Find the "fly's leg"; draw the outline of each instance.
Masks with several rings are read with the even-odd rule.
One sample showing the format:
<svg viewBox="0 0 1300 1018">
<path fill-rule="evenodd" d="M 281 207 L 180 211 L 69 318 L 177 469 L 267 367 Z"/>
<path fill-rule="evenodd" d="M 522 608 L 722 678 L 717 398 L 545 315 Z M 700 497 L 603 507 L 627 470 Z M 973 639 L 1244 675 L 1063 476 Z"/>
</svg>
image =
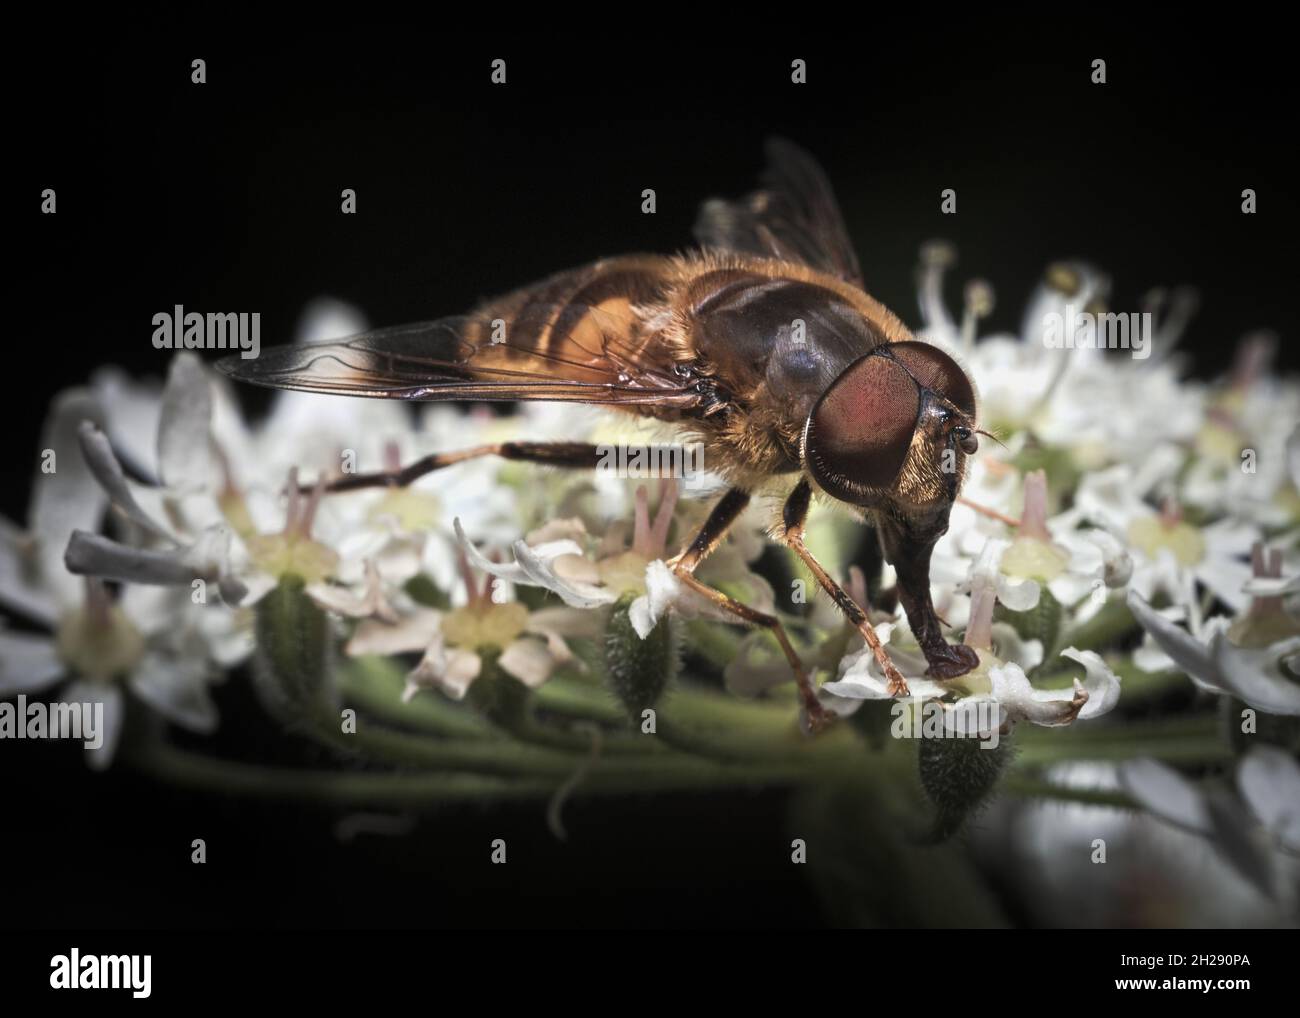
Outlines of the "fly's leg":
<svg viewBox="0 0 1300 1018">
<path fill-rule="evenodd" d="M 430 454 L 403 467 L 369 473 L 344 475 L 325 482 L 324 493 L 342 492 L 375 487 L 403 487 L 432 472 L 466 461 L 487 456 L 498 456 L 507 460 L 566 468 L 595 470 L 604 466 L 618 447 L 572 442 L 503 442 L 444 453 Z M 664 447 L 642 447 L 643 462 L 673 462 L 670 452 Z"/>
<path fill-rule="evenodd" d="M 752 608 L 701 582 L 693 576 L 696 568 L 717 546 L 750 501 L 749 493 L 732 488 L 714 508 L 707 520 L 687 548 L 669 563 L 674 575 L 689 588 L 746 624 L 771 630 L 794 673 L 801 701 L 808 717 L 810 728 L 815 732 L 823 729 L 835 718 L 817 699 L 816 688 L 778 618 Z"/>
<path fill-rule="evenodd" d="M 906 681 L 886 653 L 865 612 L 842 588 L 806 548 L 803 541 L 803 533 L 811 500 L 811 490 L 806 481 L 801 481 L 788 498 L 783 511 L 783 524 L 782 541 L 795 552 L 810 570 L 817 581 L 863 637 L 888 680 L 888 691 L 895 696 L 908 696 L 909 690 Z"/>
</svg>

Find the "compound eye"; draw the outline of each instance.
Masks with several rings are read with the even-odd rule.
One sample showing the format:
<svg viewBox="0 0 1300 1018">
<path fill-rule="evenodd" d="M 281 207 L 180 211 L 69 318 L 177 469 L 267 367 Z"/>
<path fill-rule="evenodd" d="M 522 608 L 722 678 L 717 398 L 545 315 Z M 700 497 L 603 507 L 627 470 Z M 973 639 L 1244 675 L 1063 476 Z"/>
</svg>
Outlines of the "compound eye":
<svg viewBox="0 0 1300 1018">
<path fill-rule="evenodd" d="M 860 502 L 867 488 L 885 488 L 893 482 L 906 462 L 920 411 L 920 394 L 916 383 L 896 360 L 874 353 L 861 358 L 845 369 L 816 403 L 805 430 L 805 463 L 816 482 L 831 495 L 849 503 Z"/>
<path fill-rule="evenodd" d="M 971 383 L 965 372 L 952 358 L 937 347 L 920 341 L 903 341 L 889 344 L 887 348 L 890 354 L 906 367 L 919 384 L 952 403 L 969 421 L 974 421 L 976 416 L 976 397 Z"/>
</svg>

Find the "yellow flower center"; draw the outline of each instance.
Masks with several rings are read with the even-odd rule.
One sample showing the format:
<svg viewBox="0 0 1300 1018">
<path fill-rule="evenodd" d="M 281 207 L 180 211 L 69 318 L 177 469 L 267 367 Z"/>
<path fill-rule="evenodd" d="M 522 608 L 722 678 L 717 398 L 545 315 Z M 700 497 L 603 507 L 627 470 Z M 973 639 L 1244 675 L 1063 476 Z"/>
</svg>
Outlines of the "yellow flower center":
<svg viewBox="0 0 1300 1018">
<path fill-rule="evenodd" d="M 606 587 L 618 594 L 629 593 L 643 593 L 645 589 L 645 573 L 648 563 L 645 557 L 633 551 L 627 551 L 621 554 L 599 561 L 598 566 L 600 578 Z"/>
<path fill-rule="evenodd" d="M 143 656 L 145 645 L 144 637 L 116 604 L 107 606 L 106 615 L 97 618 L 84 609 L 79 609 L 62 618 L 56 634 L 56 649 L 61 659 L 76 673 L 87 678 L 105 681 L 132 669 Z"/>
<path fill-rule="evenodd" d="M 369 510 L 368 517 L 372 522 L 386 516 L 395 519 L 400 530 L 409 533 L 421 532 L 433 529 L 441 519 L 441 506 L 434 496 L 408 488 L 394 488 Z"/>
<path fill-rule="evenodd" d="M 1205 556 L 1205 541 L 1199 530 L 1185 521 L 1167 522 L 1154 515 L 1134 519 L 1128 529 L 1129 542 L 1149 558 L 1156 559 L 1162 549 L 1170 551 L 1181 566 L 1191 566 L 1200 562 Z"/>
<path fill-rule="evenodd" d="M 1063 574 L 1068 567 L 1069 555 L 1065 550 L 1039 538 L 1023 536 L 1015 539 L 1004 553 L 1000 563 L 1001 572 L 1011 577 L 1048 582 Z"/>
<path fill-rule="evenodd" d="M 978 663 L 971 671 L 946 684 L 960 698 L 966 696 L 992 694 L 992 684 L 988 674 L 991 668 L 1000 666 L 1004 663 L 990 651 L 977 649 Z"/>
<path fill-rule="evenodd" d="M 466 649 L 495 648 L 504 649 L 524 632 L 527 624 L 529 612 L 524 604 L 517 602 L 498 604 L 490 602 L 477 602 L 455 610 L 444 618 L 441 628 L 441 633 L 448 644 Z"/>
<path fill-rule="evenodd" d="M 256 528 L 241 492 L 232 489 L 228 489 L 220 494 L 218 501 L 218 505 L 223 515 L 234 531 L 243 538 L 248 538 L 256 535 Z"/>
<path fill-rule="evenodd" d="M 322 581 L 334 573 L 338 565 L 338 556 L 332 549 L 309 538 L 280 534 L 258 535 L 247 539 L 247 546 L 252 560 L 257 568 L 279 579 L 288 576 L 298 576 L 308 585 Z"/>
<path fill-rule="evenodd" d="M 1216 421 L 1211 420 L 1204 425 L 1196 436 L 1195 444 L 1196 450 L 1200 456 L 1213 462 L 1235 466 L 1239 465 L 1241 460 L 1241 439 L 1233 430 Z"/>
<path fill-rule="evenodd" d="M 1273 500 L 1278 507 L 1288 513 L 1292 520 L 1300 520 L 1300 490 L 1291 485 L 1287 485 L 1278 489 Z"/>
</svg>

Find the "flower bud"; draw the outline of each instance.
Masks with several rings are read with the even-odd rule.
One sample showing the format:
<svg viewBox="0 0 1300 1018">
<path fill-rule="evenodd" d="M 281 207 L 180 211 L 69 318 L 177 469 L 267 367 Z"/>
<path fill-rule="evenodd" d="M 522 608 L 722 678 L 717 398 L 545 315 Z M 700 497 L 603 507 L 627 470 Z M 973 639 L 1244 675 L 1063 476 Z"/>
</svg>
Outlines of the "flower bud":
<svg viewBox="0 0 1300 1018">
<path fill-rule="evenodd" d="M 500 667 L 498 661 L 501 651 L 496 646 L 482 646 L 477 650 L 481 663 L 480 672 L 469 687 L 466 698 L 474 708 L 490 720 L 504 728 L 511 729 L 528 721 L 531 691 L 524 683 Z"/>
<path fill-rule="evenodd" d="M 644 639 L 637 635 L 628 612 L 635 597 L 634 593 L 625 593 L 613 607 L 606 632 L 605 653 L 609 687 L 633 720 L 639 720 L 642 711 L 655 705 L 677 673 L 679 661 L 679 638 L 676 620 L 670 615 L 663 616 Z"/>
<path fill-rule="evenodd" d="M 968 820 L 987 803 L 1001 775 L 1014 754 L 1011 733 L 1001 734 L 995 746 L 976 738 L 923 738 L 918 741 L 918 756 L 921 781 L 927 795 L 936 808 L 936 816 L 930 839 L 937 841 L 947 840 L 962 829 Z"/>
<path fill-rule="evenodd" d="M 287 575 L 255 605 L 256 649 L 254 659 L 255 690 L 267 711 L 282 722 L 291 723 L 318 712 L 332 700 L 330 627 L 327 616 L 307 595 L 304 580 L 298 575 Z"/>
</svg>

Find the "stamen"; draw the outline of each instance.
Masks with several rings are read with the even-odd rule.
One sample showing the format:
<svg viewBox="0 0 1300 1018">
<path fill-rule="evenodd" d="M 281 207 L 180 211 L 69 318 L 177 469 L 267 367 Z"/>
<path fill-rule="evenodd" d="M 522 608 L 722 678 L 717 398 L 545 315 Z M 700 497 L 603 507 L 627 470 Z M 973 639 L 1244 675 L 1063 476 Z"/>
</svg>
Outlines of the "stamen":
<svg viewBox="0 0 1300 1018">
<path fill-rule="evenodd" d="M 1191 287 L 1180 287 L 1173 292 L 1169 311 L 1163 320 L 1156 318 L 1157 324 L 1156 333 L 1162 357 L 1176 346 L 1181 339 L 1188 325 L 1199 309 L 1199 294 Z"/>
<path fill-rule="evenodd" d="M 991 286 L 984 280 L 973 280 L 966 286 L 964 311 L 961 329 L 961 341 L 963 348 L 968 350 L 974 348 L 978 321 L 986 317 L 992 312 L 994 305 L 994 294 Z"/>
<path fill-rule="evenodd" d="M 1246 335 L 1238 345 L 1232 373 L 1232 388 L 1242 392 L 1248 390 L 1261 378 L 1267 375 L 1277 347 L 1277 335 L 1270 331 L 1262 330 Z"/>
<path fill-rule="evenodd" d="M 991 627 L 997 596 L 995 584 L 979 583 L 974 586 L 971 593 L 970 617 L 962 642 L 976 650 L 992 651 Z"/>
<path fill-rule="evenodd" d="M 1055 351 L 1059 354 L 1054 372 L 1045 390 L 1034 404 L 1033 413 L 1037 412 L 1049 405 L 1073 363 L 1074 350 L 1064 349 L 1066 350 Z"/>
<path fill-rule="evenodd" d="M 660 503 L 648 538 L 651 544 L 650 553 L 657 557 L 661 557 L 665 550 L 668 533 L 679 494 L 678 484 L 675 478 L 667 478 L 660 483 Z"/>
<path fill-rule="evenodd" d="M 948 333 L 955 331 L 955 325 L 949 316 L 943 300 L 943 279 L 945 272 L 956 260 L 955 249 L 945 241 L 931 241 L 922 246 L 920 256 L 921 262 L 918 275 L 918 296 L 922 318 L 925 329 Z"/>
<path fill-rule="evenodd" d="M 285 513 L 285 524 L 284 533 L 288 535 L 296 533 L 301 501 L 298 482 L 298 471 L 297 466 L 290 468 L 287 489 L 287 501 Z"/>
<path fill-rule="evenodd" d="M 395 474 L 401 471 L 402 465 L 400 447 L 396 441 L 387 441 L 384 447 L 384 459 L 385 469 L 389 472 Z"/>
<path fill-rule="evenodd" d="M 639 485 L 635 495 L 634 528 L 632 544 L 632 550 L 638 554 L 648 558 L 652 557 L 651 536 L 648 503 L 648 491 L 644 485 Z"/>
<path fill-rule="evenodd" d="M 1173 528 L 1183 521 L 1183 512 L 1180 505 L 1174 496 L 1170 495 L 1165 497 L 1162 502 L 1159 517 L 1161 524 L 1167 528 Z"/>
<path fill-rule="evenodd" d="M 1024 506 L 1021 520 L 1018 529 L 1018 535 L 1050 541 L 1051 537 L 1047 527 L 1047 487 L 1045 471 L 1039 469 L 1026 475 L 1024 483 Z"/>
<path fill-rule="evenodd" d="M 460 550 L 457 554 L 457 561 L 458 569 L 467 592 L 467 603 L 474 604 L 483 598 L 478 591 L 473 570 L 464 551 Z M 485 594 L 488 578 L 485 577 Z"/>
<path fill-rule="evenodd" d="M 297 535 L 305 539 L 310 537 L 314 522 L 314 518 L 321 503 L 326 486 L 326 480 L 322 475 L 313 486 L 306 500 L 301 506 L 301 514 L 298 522 Z"/>
<path fill-rule="evenodd" d="M 1280 548 L 1267 549 L 1262 542 L 1257 542 L 1252 545 L 1251 552 L 1252 573 L 1254 577 L 1280 579 L 1282 575 L 1282 552 Z M 1284 611 L 1282 596 L 1272 596 L 1268 597 L 1254 596 L 1247 615 L 1258 617 Z"/>
<path fill-rule="evenodd" d="M 111 622 L 111 611 L 112 601 L 103 580 L 98 577 L 87 575 L 85 579 L 85 597 L 86 619 L 93 628 L 102 630 L 108 628 Z"/>
<path fill-rule="evenodd" d="M 212 452 L 216 460 L 222 480 L 221 496 L 238 496 L 240 492 L 235 482 L 229 457 L 224 448 L 214 439 L 211 443 Z"/>
</svg>

